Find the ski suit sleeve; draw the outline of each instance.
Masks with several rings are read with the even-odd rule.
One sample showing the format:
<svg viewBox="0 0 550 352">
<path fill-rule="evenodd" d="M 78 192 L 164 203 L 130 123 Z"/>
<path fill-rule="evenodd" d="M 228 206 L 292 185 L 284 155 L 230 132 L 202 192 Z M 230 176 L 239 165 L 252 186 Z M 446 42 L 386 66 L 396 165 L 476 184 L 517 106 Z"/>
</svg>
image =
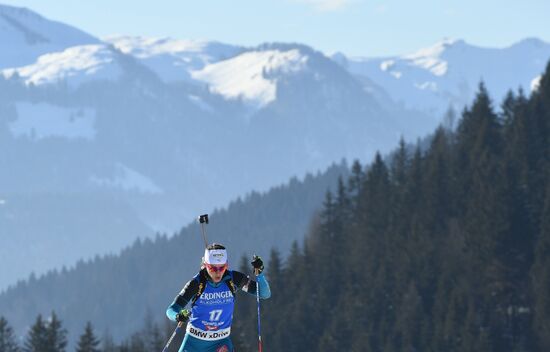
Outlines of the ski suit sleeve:
<svg viewBox="0 0 550 352">
<path fill-rule="evenodd" d="M 233 271 L 233 278 L 235 285 L 243 291 L 248 293 L 252 295 L 256 295 L 256 289 L 258 285 L 260 289 L 260 299 L 266 299 L 270 298 L 271 294 L 270 287 L 263 273 L 261 273 L 256 277 L 257 281 L 252 280 L 249 276 L 243 273 L 237 271 Z"/>
<path fill-rule="evenodd" d="M 199 284 L 194 278 L 188 282 L 181 291 L 175 298 L 173 302 L 166 311 L 166 314 L 169 319 L 175 322 L 176 320 L 176 316 L 192 299 L 198 292 Z"/>
</svg>

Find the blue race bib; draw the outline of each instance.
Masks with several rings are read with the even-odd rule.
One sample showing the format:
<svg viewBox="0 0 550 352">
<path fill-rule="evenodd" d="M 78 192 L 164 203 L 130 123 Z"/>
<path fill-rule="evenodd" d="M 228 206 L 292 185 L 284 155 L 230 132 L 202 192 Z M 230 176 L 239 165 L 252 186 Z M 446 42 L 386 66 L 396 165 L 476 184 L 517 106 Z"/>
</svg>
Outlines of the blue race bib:
<svg viewBox="0 0 550 352">
<path fill-rule="evenodd" d="M 229 336 L 233 316 L 234 302 L 234 297 L 226 282 L 222 282 L 221 284 L 215 287 L 207 283 L 204 291 L 196 301 L 192 309 L 192 314 L 186 332 L 197 338 L 204 340 L 218 340 Z"/>
</svg>

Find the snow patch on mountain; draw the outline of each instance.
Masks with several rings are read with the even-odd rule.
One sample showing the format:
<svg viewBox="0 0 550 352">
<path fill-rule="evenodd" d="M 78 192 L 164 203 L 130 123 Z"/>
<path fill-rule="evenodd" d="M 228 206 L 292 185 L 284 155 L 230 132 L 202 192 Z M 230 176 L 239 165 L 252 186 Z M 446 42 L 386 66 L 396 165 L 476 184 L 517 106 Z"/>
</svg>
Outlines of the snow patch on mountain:
<svg viewBox="0 0 550 352">
<path fill-rule="evenodd" d="M 383 71 L 389 71 L 395 63 L 395 60 L 388 60 L 380 63 L 380 69 Z"/>
<path fill-rule="evenodd" d="M 297 72 L 305 68 L 308 61 L 308 56 L 302 54 L 297 48 L 286 51 L 275 50 L 255 51 L 249 51 L 230 59 L 208 65 L 202 70 L 193 71 L 191 74 L 194 79 L 207 83 L 211 91 L 221 95 L 227 99 L 240 99 L 246 104 L 254 108 L 262 108 L 276 99 L 278 76 Z"/>
<path fill-rule="evenodd" d="M 165 192 L 149 178 L 139 172 L 120 163 L 117 163 L 114 168 L 112 177 L 108 177 L 91 176 L 90 181 L 97 185 L 110 188 L 116 188 L 128 191 L 136 191 L 140 193 L 157 195 Z"/>
<path fill-rule="evenodd" d="M 402 59 L 409 61 L 409 65 L 416 66 L 429 71 L 436 76 L 442 76 L 446 74 L 448 69 L 448 62 L 443 59 L 443 55 L 448 48 L 460 42 L 453 39 L 446 39 L 433 46 L 419 50 L 411 54 L 403 56 Z"/>
<path fill-rule="evenodd" d="M 230 58 L 238 54 L 244 50 L 240 47 L 211 41 L 199 40 L 180 40 L 168 38 L 143 37 L 139 36 L 125 36 L 113 35 L 102 39 L 109 43 L 122 52 L 131 55 L 136 58 L 159 76 L 163 81 L 168 82 L 187 80 L 191 80 L 190 71 L 203 69 L 206 65 Z"/>
<path fill-rule="evenodd" d="M 81 108 L 76 109 L 57 106 L 46 103 L 39 103 L 35 104 L 24 102 L 16 102 L 17 119 L 9 124 L 9 129 L 14 137 L 26 137 L 34 140 L 38 140 L 51 137 L 60 137 L 68 139 L 78 139 L 91 140 L 95 139 L 96 131 L 94 126 L 96 115 L 95 109 Z"/>
<path fill-rule="evenodd" d="M 36 63 L 27 66 L 2 70 L 3 77 L 10 78 L 15 74 L 22 78 L 26 85 L 32 84 L 36 85 L 53 84 L 66 81 L 70 87 L 75 87 L 81 84 L 89 81 L 106 80 L 115 80 L 121 75 L 122 71 L 121 67 L 116 64 L 115 56 L 115 52 L 106 45 L 100 44 L 98 45 L 85 45 L 72 47 L 60 52 L 45 54 L 39 57 Z"/>
</svg>

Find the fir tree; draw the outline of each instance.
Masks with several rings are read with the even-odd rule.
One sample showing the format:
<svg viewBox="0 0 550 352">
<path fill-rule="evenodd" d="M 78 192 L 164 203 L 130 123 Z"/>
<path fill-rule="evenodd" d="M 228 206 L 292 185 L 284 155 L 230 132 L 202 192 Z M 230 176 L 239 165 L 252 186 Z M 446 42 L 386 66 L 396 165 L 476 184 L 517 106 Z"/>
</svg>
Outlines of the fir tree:
<svg viewBox="0 0 550 352">
<path fill-rule="evenodd" d="M 114 341 L 112 336 L 109 331 L 106 331 L 103 335 L 102 340 L 101 352 L 117 352 L 117 347 Z"/>
<path fill-rule="evenodd" d="M 399 146 L 397 150 L 393 155 L 391 162 L 391 177 L 394 184 L 398 187 L 403 187 L 405 183 L 407 175 L 407 171 L 409 166 L 409 158 L 406 144 L 404 139 L 402 137 L 399 142 Z"/>
<path fill-rule="evenodd" d="M 546 191 L 546 202 L 543 214 L 541 233 L 536 246 L 536 251 L 535 262 L 531 272 L 532 284 L 534 291 L 534 327 L 539 346 L 539 350 L 550 350 L 550 256 L 547 254 L 550 253 L 550 181 Z"/>
<path fill-rule="evenodd" d="M 47 352 L 64 352 L 67 345 L 67 332 L 62 326 L 62 324 L 55 313 L 56 312 L 52 312 L 49 320 L 46 325 L 46 336 Z"/>
<path fill-rule="evenodd" d="M 353 196 L 353 199 L 357 199 L 356 197 L 361 191 L 362 186 L 364 177 L 364 173 L 362 169 L 362 166 L 358 160 L 355 160 L 352 165 L 351 171 L 351 175 L 348 181 L 348 189 L 351 196 Z"/>
<path fill-rule="evenodd" d="M 38 315 L 35 322 L 31 327 L 24 344 L 24 352 L 49 352 L 48 345 L 48 334 L 47 327 L 43 320 L 41 315 Z"/>
<path fill-rule="evenodd" d="M 129 346 L 129 351 L 136 352 L 149 352 L 145 341 L 142 335 L 144 334 L 140 333 L 135 333 L 130 337 Z"/>
<path fill-rule="evenodd" d="M 98 348 L 100 342 L 94 334 L 92 324 L 87 321 L 84 332 L 80 337 L 77 345 L 76 352 L 101 352 Z"/>
<path fill-rule="evenodd" d="M 146 347 L 147 345 L 147 351 L 161 351 L 167 341 L 158 324 L 155 323 L 148 329 L 143 333 L 147 336 Z"/>
<path fill-rule="evenodd" d="M 232 330 L 236 332 L 233 335 L 233 342 L 236 350 L 241 350 L 246 351 L 251 349 L 255 344 L 255 336 L 253 335 L 254 329 L 254 319 L 251 318 L 254 311 L 254 301 L 248 297 L 243 297 L 247 294 L 241 293 L 237 293 L 235 305 L 235 311 L 232 326 Z M 250 262 L 246 255 L 243 255 L 240 260 L 239 271 L 246 274 L 250 272 Z"/>
<path fill-rule="evenodd" d="M 10 327 L 7 320 L 2 316 L 0 316 L 0 352 L 19 352 L 20 350 L 15 337 L 12 327 Z"/>
</svg>

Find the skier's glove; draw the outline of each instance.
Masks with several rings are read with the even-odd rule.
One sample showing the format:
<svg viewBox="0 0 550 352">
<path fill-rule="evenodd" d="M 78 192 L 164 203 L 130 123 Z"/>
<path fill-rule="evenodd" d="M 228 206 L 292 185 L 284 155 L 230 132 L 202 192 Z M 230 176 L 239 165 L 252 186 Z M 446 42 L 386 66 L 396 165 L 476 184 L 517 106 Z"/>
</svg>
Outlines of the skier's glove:
<svg viewBox="0 0 550 352">
<path fill-rule="evenodd" d="M 251 263 L 254 269 L 256 274 L 259 275 L 264 269 L 263 261 L 262 260 L 260 256 L 254 255 Z"/>
<path fill-rule="evenodd" d="M 179 313 L 177 313 L 175 318 L 177 322 L 185 322 L 189 320 L 189 317 L 191 313 L 190 311 L 186 309 L 182 309 Z"/>
</svg>

